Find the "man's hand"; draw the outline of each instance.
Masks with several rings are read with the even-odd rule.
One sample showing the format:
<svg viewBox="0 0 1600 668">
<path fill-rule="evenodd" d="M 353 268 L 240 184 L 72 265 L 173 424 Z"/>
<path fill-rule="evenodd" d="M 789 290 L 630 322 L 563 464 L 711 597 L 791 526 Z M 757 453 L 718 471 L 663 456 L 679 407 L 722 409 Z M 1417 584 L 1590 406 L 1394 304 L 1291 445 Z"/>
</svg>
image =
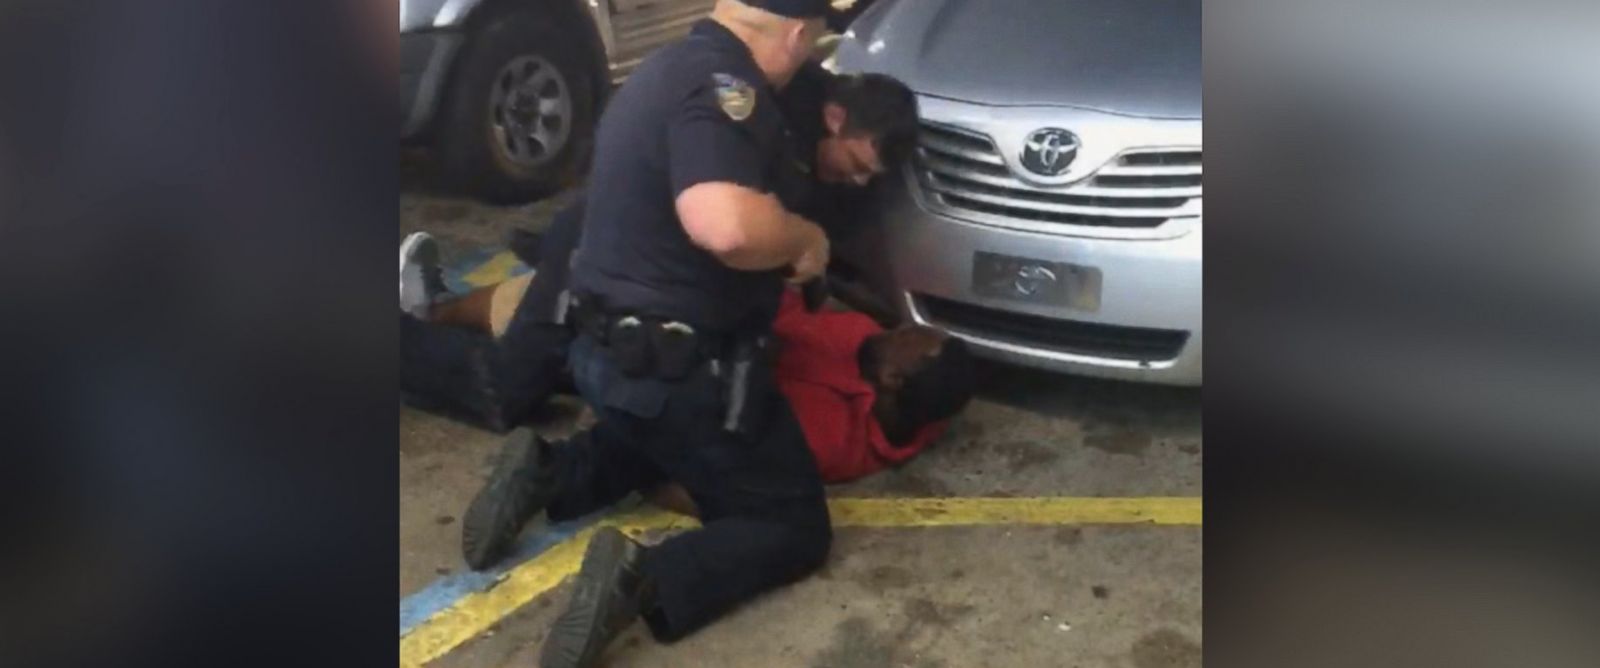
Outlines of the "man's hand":
<svg viewBox="0 0 1600 668">
<path fill-rule="evenodd" d="M 777 270 L 793 266 L 805 253 L 815 254 L 820 237 L 822 259 L 825 264 L 827 257 L 825 233 L 814 223 L 787 211 L 775 196 L 731 183 L 707 182 L 692 186 L 678 195 L 675 204 L 681 222 L 691 241 L 715 256 L 724 264 L 735 269 L 750 271 Z"/>
<path fill-rule="evenodd" d="M 793 220 L 805 226 L 807 238 L 805 247 L 798 259 L 792 265 L 793 271 L 789 282 L 796 284 L 802 284 L 825 273 L 830 259 L 830 244 L 825 233 L 818 225 L 795 215 Z"/>
</svg>

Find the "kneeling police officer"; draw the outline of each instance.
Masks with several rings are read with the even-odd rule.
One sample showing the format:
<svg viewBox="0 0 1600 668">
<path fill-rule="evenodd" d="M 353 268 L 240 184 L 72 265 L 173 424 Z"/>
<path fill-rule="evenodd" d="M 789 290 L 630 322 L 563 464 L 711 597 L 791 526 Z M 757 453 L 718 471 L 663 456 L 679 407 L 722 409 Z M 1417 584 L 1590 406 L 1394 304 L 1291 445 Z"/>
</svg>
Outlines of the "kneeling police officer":
<svg viewBox="0 0 1600 668">
<path fill-rule="evenodd" d="M 800 427 L 769 376 L 768 335 L 786 279 L 799 283 L 822 274 L 830 255 L 827 237 L 818 225 L 794 213 L 810 181 L 774 95 L 806 63 L 829 8 L 826 0 L 719 0 L 710 18 L 695 25 L 689 37 L 648 57 L 614 95 L 599 124 L 580 244 L 572 264 L 570 319 L 580 333 L 569 351 L 575 383 L 598 417 L 597 425 L 558 449 L 531 437 L 508 446 L 482 497 L 514 500 L 485 507 L 524 518 L 542 507 L 552 519 L 563 519 L 617 500 L 632 491 L 672 480 L 689 490 L 705 525 L 647 548 L 611 528 L 596 531 L 567 608 L 554 624 L 541 652 L 545 668 L 593 666 L 612 639 L 640 616 L 658 640 L 671 641 L 698 629 L 746 599 L 809 574 L 824 562 L 832 540 L 822 483 Z"/>
</svg>

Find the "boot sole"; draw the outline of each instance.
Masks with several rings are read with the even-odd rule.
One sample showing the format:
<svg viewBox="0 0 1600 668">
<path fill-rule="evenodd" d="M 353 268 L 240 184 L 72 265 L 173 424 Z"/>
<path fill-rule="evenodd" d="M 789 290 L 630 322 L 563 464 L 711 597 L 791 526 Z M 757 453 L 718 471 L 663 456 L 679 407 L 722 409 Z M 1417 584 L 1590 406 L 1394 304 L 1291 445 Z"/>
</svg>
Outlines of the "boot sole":
<svg viewBox="0 0 1600 668">
<path fill-rule="evenodd" d="M 603 604 L 615 600 L 611 588 L 625 575 L 631 543 L 620 531 L 608 527 L 599 530 L 589 544 L 567 608 L 554 623 L 541 651 L 540 668 L 590 668 L 599 658 L 609 641 L 623 629 L 607 634 L 599 626 L 605 622 Z"/>
<path fill-rule="evenodd" d="M 522 529 L 521 522 L 510 521 L 517 512 L 515 501 L 509 498 L 506 489 L 515 483 L 515 478 L 536 455 L 537 437 L 526 428 L 511 432 L 508 443 L 487 483 L 472 500 L 463 516 L 462 525 L 462 544 L 464 559 L 473 570 L 483 570 L 491 566 L 503 556 Z M 506 499 L 500 503 L 495 502 L 496 498 Z"/>
</svg>

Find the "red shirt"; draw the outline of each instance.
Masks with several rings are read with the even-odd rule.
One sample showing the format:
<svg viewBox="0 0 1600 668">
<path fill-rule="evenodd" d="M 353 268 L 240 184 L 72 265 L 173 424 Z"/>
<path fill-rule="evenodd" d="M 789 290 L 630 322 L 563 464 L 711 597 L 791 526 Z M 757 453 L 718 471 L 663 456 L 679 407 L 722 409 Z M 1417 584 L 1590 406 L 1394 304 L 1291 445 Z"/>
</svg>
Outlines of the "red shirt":
<svg viewBox="0 0 1600 668">
<path fill-rule="evenodd" d="M 788 399 L 818 463 L 822 478 L 827 482 L 842 482 L 859 478 L 904 461 L 918 453 L 943 432 L 947 423 L 942 421 L 925 426 L 904 446 L 891 445 L 873 415 L 872 407 L 876 398 L 874 388 L 861 376 L 856 351 L 867 338 L 883 330 L 871 318 L 857 312 L 807 312 L 797 292 L 786 291 L 773 329 L 782 346 L 774 375 L 779 389 Z"/>
</svg>

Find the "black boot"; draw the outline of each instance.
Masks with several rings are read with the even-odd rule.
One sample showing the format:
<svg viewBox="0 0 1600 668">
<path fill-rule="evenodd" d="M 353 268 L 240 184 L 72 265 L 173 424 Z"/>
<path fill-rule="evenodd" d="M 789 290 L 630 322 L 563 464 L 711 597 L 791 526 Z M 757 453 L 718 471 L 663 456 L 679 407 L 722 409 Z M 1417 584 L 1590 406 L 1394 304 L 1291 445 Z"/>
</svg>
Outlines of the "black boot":
<svg viewBox="0 0 1600 668">
<path fill-rule="evenodd" d="M 471 502 L 463 517 L 462 526 L 462 548 L 466 563 L 475 570 L 483 570 L 495 564 L 509 549 L 523 526 L 552 502 L 559 491 L 560 482 L 550 445 L 526 427 L 514 430 L 507 438 L 494 469 L 486 483 Z"/>
<path fill-rule="evenodd" d="M 654 586 L 642 572 L 641 565 L 647 548 L 630 539 L 615 527 L 602 527 L 595 534 L 588 547 L 567 608 L 555 622 L 541 650 L 540 668 L 588 668 L 595 665 L 607 646 L 652 604 Z"/>
</svg>

